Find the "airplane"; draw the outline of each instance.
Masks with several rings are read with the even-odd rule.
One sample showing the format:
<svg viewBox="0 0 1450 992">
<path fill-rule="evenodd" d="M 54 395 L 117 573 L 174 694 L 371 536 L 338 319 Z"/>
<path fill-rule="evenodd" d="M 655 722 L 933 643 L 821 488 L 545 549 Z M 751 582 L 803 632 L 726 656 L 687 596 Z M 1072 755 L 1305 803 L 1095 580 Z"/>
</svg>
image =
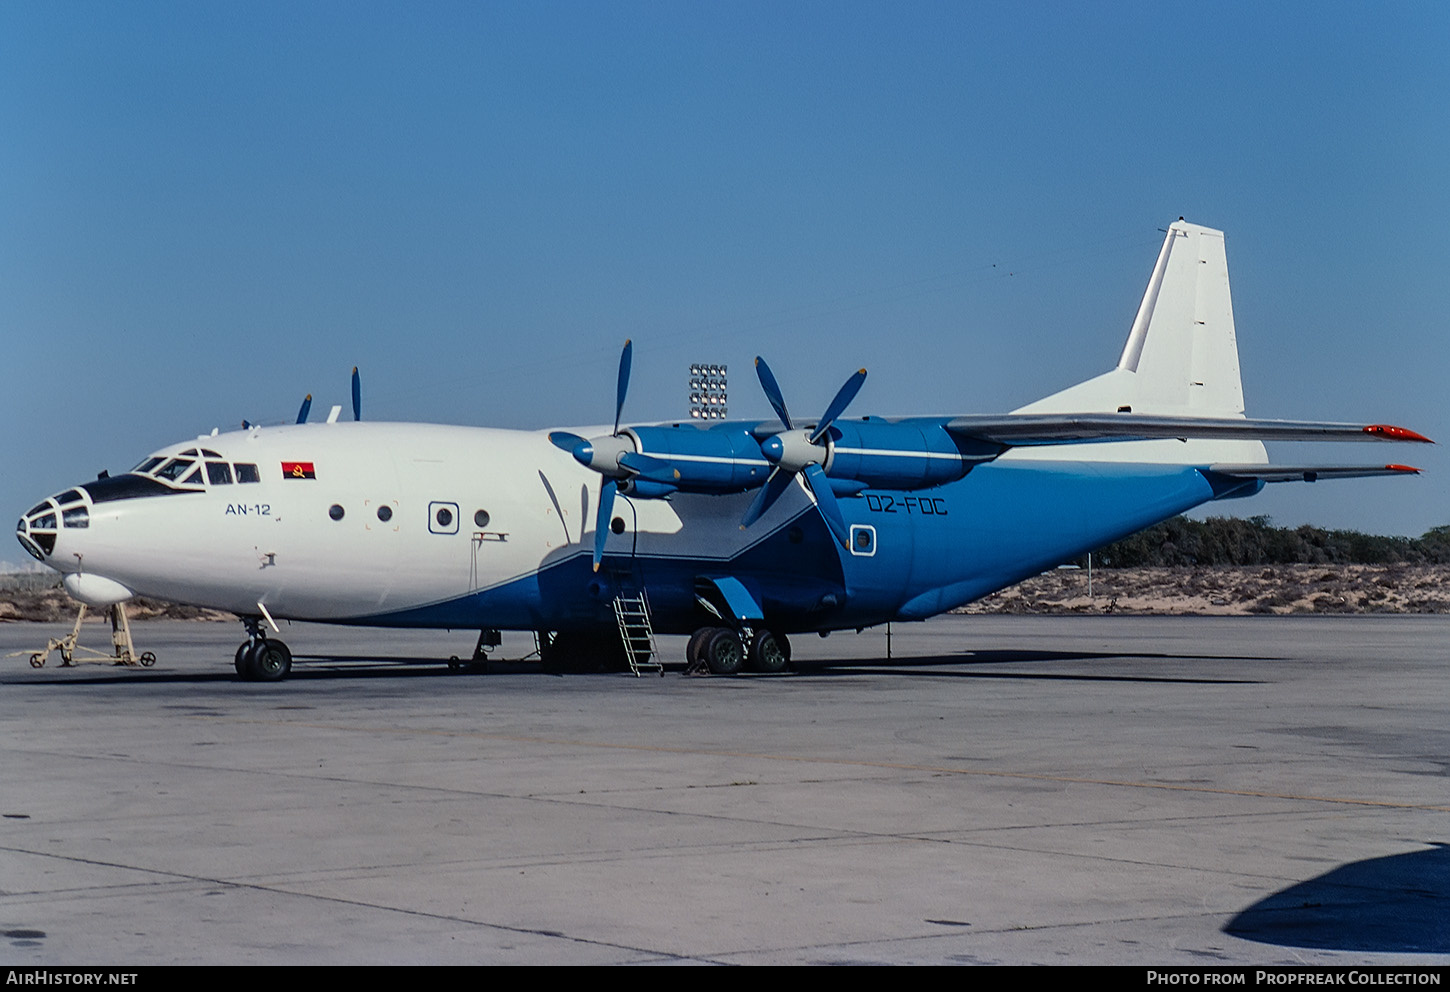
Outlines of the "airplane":
<svg viewBox="0 0 1450 992">
<path fill-rule="evenodd" d="M 1419 473 L 1401 464 L 1333 465 L 1270 462 L 1263 441 L 1426 442 L 1428 437 L 1391 425 L 1248 419 L 1244 407 L 1223 232 L 1178 220 L 1169 227 L 1118 363 L 1111 370 L 1004 415 L 846 417 L 867 371 L 852 374 L 817 420 L 803 420 L 787 410 L 784 391 L 763 358 L 754 368 L 777 419 L 623 425 L 633 345 L 621 352 L 612 428 L 534 431 L 362 421 L 357 370 L 353 374 L 353 419 L 308 423 L 309 395 L 294 424 L 217 432 L 157 450 L 127 473 L 78 484 L 33 506 L 19 521 L 16 537 L 29 553 L 61 574 L 65 590 L 84 605 L 112 606 L 139 595 L 235 612 L 247 631 L 233 662 L 243 680 L 275 681 L 291 673 L 292 651 L 275 635 L 278 618 L 381 627 L 478 629 L 480 651 L 504 630 L 540 632 L 545 665 L 586 665 L 591 658 L 637 661 L 621 603 L 638 604 L 651 634 L 690 635 L 686 660 L 694 670 L 779 672 L 790 662 L 789 636 L 920 620 L 953 609 L 1206 502 L 1251 496 L 1272 482 Z"/>
</svg>

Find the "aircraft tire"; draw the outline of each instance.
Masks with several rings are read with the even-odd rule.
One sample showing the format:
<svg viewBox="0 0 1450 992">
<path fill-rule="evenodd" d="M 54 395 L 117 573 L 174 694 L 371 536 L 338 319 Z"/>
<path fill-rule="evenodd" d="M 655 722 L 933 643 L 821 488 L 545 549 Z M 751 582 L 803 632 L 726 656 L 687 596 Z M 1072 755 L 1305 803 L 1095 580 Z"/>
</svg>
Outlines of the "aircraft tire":
<svg viewBox="0 0 1450 992">
<path fill-rule="evenodd" d="M 687 669 L 698 669 L 708 667 L 703 654 L 703 650 L 706 639 L 717 628 L 709 627 L 701 627 L 692 634 L 687 645 L 686 654 Z"/>
<path fill-rule="evenodd" d="M 236 652 L 234 665 L 237 675 L 244 680 L 251 680 L 251 676 L 247 661 L 248 651 L 252 646 L 252 642 L 246 641 L 241 644 Z"/>
<path fill-rule="evenodd" d="M 710 672 L 715 675 L 729 675 L 738 674 L 744 665 L 746 653 L 742 641 L 737 632 L 729 628 L 719 627 L 713 629 L 704 642 L 703 653 Z"/>
<path fill-rule="evenodd" d="M 246 665 L 252 680 L 267 682 L 281 681 L 290 674 L 292 662 L 291 652 L 284 643 L 278 640 L 260 640 L 247 652 Z"/>
<path fill-rule="evenodd" d="M 790 657 L 789 643 L 783 635 L 777 635 L 771 631 L 762 629 L 757 631 L 751 639 L 749 654 L 750 667 L 754 671 L 762 673 L 779 673 L 788 666 Z"/>
</svg>

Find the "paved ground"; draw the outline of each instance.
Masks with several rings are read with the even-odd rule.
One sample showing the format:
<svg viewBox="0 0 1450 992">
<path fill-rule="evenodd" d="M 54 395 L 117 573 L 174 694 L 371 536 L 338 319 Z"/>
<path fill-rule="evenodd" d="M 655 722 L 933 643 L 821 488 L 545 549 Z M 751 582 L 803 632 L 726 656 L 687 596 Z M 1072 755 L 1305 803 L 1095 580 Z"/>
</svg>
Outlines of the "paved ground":
<svg viewBox="0 0 1450 992">
<path fill-rule="evenodd" d="M 137 673 L 96 666 L 32 670 L 18 657 L 0 668 L 0 960 L 9 963 L 856 963 L 1450 963 L 1450 616 L 1377 618 L 1117 618 L 948 617 L 894 631 L 892 664 L 881 632 L 796 639 L 796 675 L 721 679 L 515 674 L 449 675 L 435 661 L 471 648 L 468 634 L 371 632 L 298 625 L 283 633 L 299 657 L 298 674 L 284 685 L 240 684 L 230 668 L 239 625 L 161 622 L 137 626 L 138 647 L 158 653 L 157 667 Z M 36 645 L 54 627 L 0 625 L 0 653 Z"/>
</svg>

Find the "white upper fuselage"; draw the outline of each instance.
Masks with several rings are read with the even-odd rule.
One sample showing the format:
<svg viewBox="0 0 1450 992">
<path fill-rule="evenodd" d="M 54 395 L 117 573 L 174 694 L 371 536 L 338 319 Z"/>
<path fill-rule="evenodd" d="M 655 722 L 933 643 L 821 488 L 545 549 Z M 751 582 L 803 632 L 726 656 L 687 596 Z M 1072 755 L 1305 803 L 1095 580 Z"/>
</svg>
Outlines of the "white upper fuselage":
<svg viewBox="0 0 1450 992">
<path fill-rule="evenodd" d="M 191 486 L 172 484 L 173 493 L 92 503 L 88 528 L 59 530 L 51 564 L 63 572 L 101 574 L 132 592 L 255 615 L 261 602 L 273 615 L 330 619 L 385 612 L 456 597 L 537 571 L 546 559 L 577 543 L 597 499 L 600 478 L 551 445 L 542 433 L 435 425 L 339 422 L 256 428 L 180 443 L 155 453 L 165 459 L 192 450 L 216 453 L 191 456 L 203 472 Z M 673 513 L 664 501 L 652 501 L 641 510 L 642 524 L 670 529 Z M 228 483 L 208 482 L 207 463 L 229 465 Z M 259 482 L 239 482 L 237 465 L 257 465 Z"/>
</svg>

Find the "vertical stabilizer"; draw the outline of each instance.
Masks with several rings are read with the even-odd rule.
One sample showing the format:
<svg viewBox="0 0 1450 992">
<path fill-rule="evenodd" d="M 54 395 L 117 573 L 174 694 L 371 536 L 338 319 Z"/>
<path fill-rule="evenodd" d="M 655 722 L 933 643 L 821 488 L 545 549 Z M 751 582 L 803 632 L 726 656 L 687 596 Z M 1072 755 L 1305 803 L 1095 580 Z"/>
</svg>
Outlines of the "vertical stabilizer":
<svg viewBox="0 0 1450 992">
<path fill-rule="evenodd" d="M 1181 221 L 1171 225 L 1117 368 L 1134 373 L 1138 381 L 1139 412 L 1188 410 L 1200 415 L 1243 415 L 1244 406 L 1223 233 Z"/>
<path fill-rule="evenodd" d="M 1245 412 L 1223 232 L 1179 220 L 1170 225 L 1116 369 L 1014 411 L 1022 413 L 1110 412 L 1130 410 L 1134 413 L 1242 418 Z M 1211 443 L 1215 456 L 1241 458 L 1247 462 L 1263 460 L 1263 448 L 1258 442 L 1193 442 L 1194 450 Z M 1106 458 L 1142 457 L 1147 450 L 1167 450 L 1173 442 L 1130 442 L 1116 446 Z"/>
</svg>

